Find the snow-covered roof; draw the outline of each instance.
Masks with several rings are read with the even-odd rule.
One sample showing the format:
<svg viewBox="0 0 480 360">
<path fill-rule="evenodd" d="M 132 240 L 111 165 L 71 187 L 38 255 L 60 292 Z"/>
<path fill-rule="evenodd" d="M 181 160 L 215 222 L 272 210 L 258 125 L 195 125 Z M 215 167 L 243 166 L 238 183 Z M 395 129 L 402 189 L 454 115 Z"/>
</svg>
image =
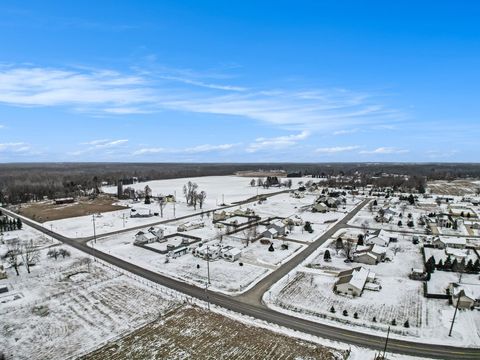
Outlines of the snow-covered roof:
<svg viewBox="0 0 480 360">
<path fill-rule="evenodd" d="M 362 267 L 358 267 L 353 269 L 339 273 L 339 278 L 336 284 L 348 283 L 353 286 L 360 290 L 362 290 L 364 286 L 368 279 L 374 279 L 375 274 L 366 269 Z"/>
</svg>

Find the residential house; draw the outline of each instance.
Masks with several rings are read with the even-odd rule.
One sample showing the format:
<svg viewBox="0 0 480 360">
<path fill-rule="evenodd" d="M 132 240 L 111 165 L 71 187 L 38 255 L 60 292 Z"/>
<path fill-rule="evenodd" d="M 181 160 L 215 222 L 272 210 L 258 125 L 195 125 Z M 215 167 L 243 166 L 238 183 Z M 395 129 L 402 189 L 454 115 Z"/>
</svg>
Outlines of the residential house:
<svg viewBox="0 0 480 360">
<path fill-rule="evenodd" d="M 203 221 L 197 220 L 199 221 L 193 221 L 182 224 L 177 227 L 177 231 L 179 232 L 183 232 L 192 230 L 200 228 L 203 228 L 205 225 Z"/>
<path fill-rule="evenodd" d="M 279 235 L 278 231 L 275 228 L 271 227 L 270 227 L 262 233 L 262 237 L 269 239 L 273 239 L 278 237 Z"/>
<path fill-rule="evenodd" d="M 158 237 L 152 233 L 147 231 L 148 232 L 139 231 L 135 236 L 134 244 L 140 244 L 152 243 L 158 240 Z"/>
<path fill-rule="evenodd" d="M 386 255 L 386 248 L 376 245 L 372 245 L 366 246 L 357 246 L 357 247 L 353 255 L 353 261 L 365 264 L 372 265 L 376 265 L 384 260 Z"/>
<path fill-rule="evenodd" d="M 227 246 L 223 248 L 221 254 L 222 256 L 225 260 L 233 262 L 240 259 L 242 251 L 239 249 L 231 246 Z"/>
<path fill-rule="evenodd" d="M 375 277 L 374 273 L 362 267 L 359 267 L 338 273 L 338 279 L 334 286 L 334 292 L 339 294 L 348 295 L 356 297 L 361 295 L 367 281 L 373 281 Z"/>
<path fill-rule="evenodd" d="M 324 213 L 328 211 L 329 211 L 329 207 L 324 203 L 323 202 L 319 203 L 315 203 L 312 208 L 312 212 L 315 212 Z"/>
<path fill-rule="evenodd" d="M 148 229 L 148 233 L 149 232 L 157 237 L 157 240 L 160 240 L 164 238 L 164 230 L 163 228 L 151 227 Z"/>
<path fill-rule="evenodd" d="M 374 244 L 372 245 L 377 245 L 385 247 L 389 247 L 388 246 L 390 242 L 396 242 L 398 238 L 391 233 L 390 233 L 382 229 L 380 230 L 381 231 L 375 232 L 370 236 L 365 239 L 365 243 L 369 245 Z"/>
<path fill-rule="evenodd" d="M 436 248 L 444 249 L 447 247 L 455 248 L 460 249 L 464 249 L 466 246 L 466 239 L 464 238 L 459 238 L 457 237 L 453 238 L 437 237 L 433 240 L 432 245 Z"/>
<path fill-rule="evenodd" d="M 454 283 L 451 283 L 448 288 L 451 296 L 452 305 L 456 307 L 458 302 L 458 309 L 473 309 L 473 307 L 480 304 L 480 286 L 470 287 L 466 285 Z"/>
</svg>

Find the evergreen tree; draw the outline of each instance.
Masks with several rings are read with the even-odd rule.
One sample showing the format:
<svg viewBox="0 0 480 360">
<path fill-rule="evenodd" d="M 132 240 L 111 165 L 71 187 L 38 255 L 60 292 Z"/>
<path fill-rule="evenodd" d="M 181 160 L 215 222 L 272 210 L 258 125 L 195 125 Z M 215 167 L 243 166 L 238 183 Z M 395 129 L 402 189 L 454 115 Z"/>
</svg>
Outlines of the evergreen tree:
<svg viewBox="0 0 480 360">
<path fill-rule="evenodd" d="M 324 254 L 324 261 L 330 261 L 331 259 L 330 251 L 327 249 Z"/>
<path fill-rule="evenodd" d="M 364 236 L 363 234 L 359 234 L 357 238 L 357 245 L 362 246 L 364 245 Z"/>
</svg>

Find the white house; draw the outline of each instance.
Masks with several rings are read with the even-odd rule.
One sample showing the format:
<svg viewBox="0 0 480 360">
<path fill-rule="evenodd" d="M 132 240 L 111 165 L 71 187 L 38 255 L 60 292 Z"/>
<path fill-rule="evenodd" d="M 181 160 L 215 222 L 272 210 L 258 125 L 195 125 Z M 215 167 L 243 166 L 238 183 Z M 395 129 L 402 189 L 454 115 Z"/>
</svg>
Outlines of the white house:
<svg viewBox="0 0 480 360">
<path fill-rule="evenodd" d="M 364 288 L 367 281 L 373 281 L 375 278 L 375 274 L 372 272 L 362 267 L 359 267 L 338 273 L 338 279 L 334 286 L 334 291 L 339 294 L 354 296 L 360 296 Z"/>
</svg>

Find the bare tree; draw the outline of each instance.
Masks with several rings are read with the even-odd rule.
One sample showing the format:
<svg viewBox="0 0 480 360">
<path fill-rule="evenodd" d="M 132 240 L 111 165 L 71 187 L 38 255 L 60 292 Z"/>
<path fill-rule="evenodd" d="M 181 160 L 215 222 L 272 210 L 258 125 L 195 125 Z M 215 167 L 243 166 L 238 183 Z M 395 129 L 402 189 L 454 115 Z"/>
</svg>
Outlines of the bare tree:
<svg viewBox="0 0 480 360">
<path fill-rule="evenodd" d="M 202 191 L 196 195 L 199 205 L 200 209 L 204 208 L 203 207 L 203 205 L 207 195 L 205 191 Z"/>
<path fill-rule="evenodd" d="M 250 243 L 256 239 L 258 235 L 257 228 L 257 223 L 255 223 L 253 224 L 244 230 L 243 229 L 243 234 L 246 240 L 246 246 L 248 247 Z"/>
<path fill-rule="evenodd" d="M 21 255 L 21 245 L 20 243 L 17 239 L 16 241 L 12 241 L 8 246 L 7 259 L 11 266 L 13 266 L 16 272 L 17 276 L 19 275 L 19 270 L 18 270 L 20 263 L 19 259 Z"/>
<path fill-rule="evenodd" d="M 57 249 L 53 249 L 53 248 L 49 250 L 47 254 L 48 257 L 55 258 L 56 261 L 59 255 L 59 251 Z"/>
<path fill-rule="evenodd" d="M 22 250 L 21 256 L 24 263 L 26 267 L 28 273 L 30 274 L 30 266 L 35 264 L 39 259 L 39 252 L 38 248 L 34 245 L 32 240 L 30 240 L 30 241 L 24 244 Z"/>
<path fill-rule="evenodd" d="M 368 232 L 368 221 L 366 220 L 363 222 L 362 222 L 361 226 L 364 236 L 366 236 Z"/>
<path fill-rule="evenodd" d="M 161 195 L 159 197 L 159 202 L 160 214 L 163 219 L 163 211 L 167 203 L 166 204 L 165 197 Z"/>
<path fill-rule="evenodd" d="M 68 250 L 61 248 L 58 250 L 58 254 L 62 256 L 63 258 L 68 257 L 70 257 L 70 252 Z"/>
<path fill-rule="evenodd" d="M 343 241 L 343 249 L 345 253 L 346 258 L 349 260 L 351 260 L 352 254 L 353 256 L 354 246 L 354 242 L 352 241 L 353 240 L 347 239 Z"/>
<path fill-rule="evenodd" d="M 194 206 L 196 209 L 196 190 L 198 189 L 198 185 L 197 184 L 190 181 L 185 185 L 184 184 L 183 190 L 186 200 L 188 206 Z"/>
</svg>

